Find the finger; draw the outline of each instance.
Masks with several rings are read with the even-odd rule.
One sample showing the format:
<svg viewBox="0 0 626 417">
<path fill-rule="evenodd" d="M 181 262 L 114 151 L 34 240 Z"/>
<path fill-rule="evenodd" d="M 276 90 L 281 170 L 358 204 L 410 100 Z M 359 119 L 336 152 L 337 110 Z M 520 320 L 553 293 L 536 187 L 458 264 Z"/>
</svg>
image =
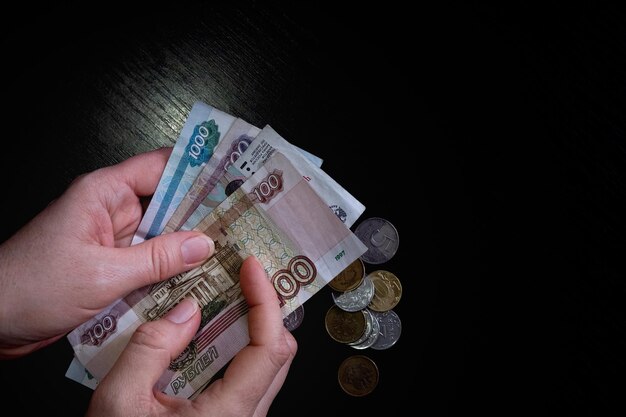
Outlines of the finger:
<svg viewBox="0 0 626 417">
<path fill-rule="evenodd" d="M 163 318 L 158 320 L 144 323 L 138 327 L 113 367 L 98 386 L 109 395 L 116 394 L 125 398 L 129 396 L 142 396 L 152 392 L 154 386 L 160 377 L 169 365 L 188 345 L 197 331 L 200 323 L 200 310 L 196 301 L 191 298 L 185 298 Z"/>
<path fill-rule="evenodd" d="M 166 147 L 143 153 L 134 156 L 122 162 L 115 166 L 116 175 L 119 175 L 122 182 L 128 184 L 137 196 L 148 196 L 153 194 L 163 173 L 168 160 L 172 151 L 172 147 Z"/>
<path fill-rule="evenodd" d="M 249 306 L 248 320 L 250 343 L 235 356 L 221 380 L 216 381 L 200 396 L 196 400 L 200 406 L 210 407 L 216 402 L 223 404 L 237 404 L 239 414 L 252 414 L 268 391 L 282 368 L 292 357 L 292 349 L 287 340 L 277 295 L 259 262 L 252 256 L 244 261 L 240 271 L 240 285 Z"/>
<path fill-rule="evenodd" d="M 202 233 L 193 231 L 180 231 L 158 236 L 133 246 L 122 248 L 108 248 L 108 262 L 103 272 L 112 281 L 119 286 L 116 292 L 121 295 L 136 289 L 174 276 L 199 266 L 214 253 L 214 243 L 210 238 Z"/>
<path fill-rule="evenodd" d="M 249 309 L 249 320 L 248 324 L 250 337 L 250 346 L 261 346 L 274 343 L 275 341 L 283 339 L 284 326 L 278 298 L 275 290 L 271 284 L 261 264 L 256 258 L 251 256 L 246 259 L 242 265 L 240 272 L 240 283 L 243 294 L 246 299 Z"/>
<path fill-rule="evenodd" d="M 289 331 L 285 329 L 284 333 L 287 342 L 291 351 L 290 357 L 287 361 L 281 368 L 272 382 L 270 386 L 260 400 L 255 412 L 254 416 L 266 416 L 272 403 L 285 382 L 287 376 L 291 365 L 297 350 L 297 342 Z"/>
</svg>

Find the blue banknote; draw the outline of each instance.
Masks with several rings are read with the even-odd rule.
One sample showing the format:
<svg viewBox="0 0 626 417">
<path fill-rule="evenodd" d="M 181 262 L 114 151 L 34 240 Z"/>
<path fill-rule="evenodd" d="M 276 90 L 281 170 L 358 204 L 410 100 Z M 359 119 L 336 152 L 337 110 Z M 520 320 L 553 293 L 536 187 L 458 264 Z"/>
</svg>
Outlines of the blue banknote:
<svg viewBox="0 0 626 417">
<path fill-rule="evenodd" d="M 235 121 L 235 117 L 202 102 L 195 102 L 177 140 L 151 201 L 133 238 L 132 244 L 136 244 L 160 234 L 168 220 L 180 202 L 191 186 L 196 177 L 213 154 L 213 149 Z"/>
</svg>

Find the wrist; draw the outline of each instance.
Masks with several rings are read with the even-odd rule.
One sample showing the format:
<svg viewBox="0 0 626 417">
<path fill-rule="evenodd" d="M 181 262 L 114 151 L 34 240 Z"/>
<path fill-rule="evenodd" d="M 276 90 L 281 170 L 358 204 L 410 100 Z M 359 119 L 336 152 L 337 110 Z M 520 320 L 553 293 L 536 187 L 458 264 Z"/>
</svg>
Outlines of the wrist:
<svg viewBox="0 0 626 417">
<path fill-rule="evenodd" d="M 17 319 L 15 316 L 15 307 L 12 301 L 17 297 L 13 294 L 15 285 L 14 274 L 10 259 L 11 259 L 9 252 L 8 241 L 0 245 L 0 357 L 11 357 L 14 355 L 7 353 L 13 350 L 20 347 L 15 338 L 13 329 Z"/>
</svg>

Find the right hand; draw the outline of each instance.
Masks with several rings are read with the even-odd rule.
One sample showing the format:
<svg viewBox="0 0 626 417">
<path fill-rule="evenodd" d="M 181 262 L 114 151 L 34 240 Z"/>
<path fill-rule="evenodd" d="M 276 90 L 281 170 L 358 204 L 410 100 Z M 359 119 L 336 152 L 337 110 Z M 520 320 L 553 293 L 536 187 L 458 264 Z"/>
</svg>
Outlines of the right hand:
<svg viewBox="0 0 626 417">
<path fill-rule="evenodd" d="M 243 262 L 240 273 L 241 288 L 249 307 L 248 320 L 250 343 L 234 357 L 221 379 L 215 381 L 193 400 L 172 397 L 154 390 L 154 385 L 170 363 L 178 356 L 189 343 L 197 331 L 200 323 L 200 310 L 194 300 L 187 298 L 161 319 L 143 324 L 139 327 L 116 363 L 94 392 L 86 417 L 105 416 L 109 417 L 170 416 L 234 416 L 266 416 L 270 406 L 283 384 L 297 349 L 297 342 L 284 326 L 277 296 L 260 263 L 252 256 Z"/>
</svg>

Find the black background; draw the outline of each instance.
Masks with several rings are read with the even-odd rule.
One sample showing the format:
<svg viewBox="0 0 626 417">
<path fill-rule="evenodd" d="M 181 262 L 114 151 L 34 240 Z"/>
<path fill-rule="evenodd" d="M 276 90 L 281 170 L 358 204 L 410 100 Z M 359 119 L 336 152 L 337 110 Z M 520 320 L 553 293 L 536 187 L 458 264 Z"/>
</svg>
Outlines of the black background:
<svg viewBox="0 0 626 417">
<path fill-rule="evenodd" d="M 624 374 L 625 273 L 626 153 L 624 103 L 626 95 L 626 14 L 623 9 L 592 6 L 502 6 L 416 5 L 410 9 L 391 3 L 341 10 L 334 4 L 179 4 L 135 10 L 103 3 L 97 13 L 81 6 L 50 6 L 2 14 L 2 35 L 2 239 L 7 238 L 63 191 L 75 176 L 175 141 L 193 102 L 198 99 L 261 127 L 268 123 L 291 142 L 325 159 L 323 168 L 367 207 L 363 217 L 385 217 L 397 227 L 401 241 L 397 255 L 384 265 L 368 265 L 366 270 L 387 269 L 399 276 L 405 293 L 396 309 L 404 325 L 399 342 L 389 350 L 360 352 L 332 341 L 325 332 L 323 316 L 333 301 L 327 287 L 305 304 L 305 321 L 294 333 L 300 348 L 287 380 L 269 415 L 369 415 L 376 410 L 402 415 L 516 414 L 521 412 L 596 415 L 623 412 L 622 389 Z M 5 404 L 15 404 L 24 416 L 58 412 L 66 416 L 83 414 L 92 391 L 63 376 L 72 356 L 71 346 L 64 340 L 23 359 L 0 363 L 1 395 Z M 336 371 L 344 357 L 361 352 L 374 358 L 381 374 L 378 388 L 366 398 L 351 398 L 338 387 Z"/>
</svg>

